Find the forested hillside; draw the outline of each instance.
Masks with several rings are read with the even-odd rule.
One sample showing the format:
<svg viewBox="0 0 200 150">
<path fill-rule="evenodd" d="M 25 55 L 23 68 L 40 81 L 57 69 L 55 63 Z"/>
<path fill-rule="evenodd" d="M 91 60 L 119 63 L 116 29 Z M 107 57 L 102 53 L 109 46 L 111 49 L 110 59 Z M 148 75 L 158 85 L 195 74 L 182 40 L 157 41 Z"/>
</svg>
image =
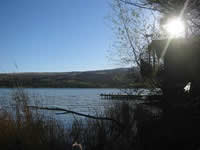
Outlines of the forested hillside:
<svg viewBox="0 0 200 150">
<path fill-rule="evenodd" d="M 80 72 L 76 72 L 46 73 L 20 73 L 4 74 L 0 74 L 0 87 L 13 87 L 18 86 L 29 87 L 33 87 L 37 88 L 42 87 L 68 88 L 116 88 L 128 86 L 133 86 L 133 82 L 134 83 L 139 81 L 138 69 L 122 68 L 118 68 L 120 69 L 103 70 L 93 71 Z"/>
</svg>

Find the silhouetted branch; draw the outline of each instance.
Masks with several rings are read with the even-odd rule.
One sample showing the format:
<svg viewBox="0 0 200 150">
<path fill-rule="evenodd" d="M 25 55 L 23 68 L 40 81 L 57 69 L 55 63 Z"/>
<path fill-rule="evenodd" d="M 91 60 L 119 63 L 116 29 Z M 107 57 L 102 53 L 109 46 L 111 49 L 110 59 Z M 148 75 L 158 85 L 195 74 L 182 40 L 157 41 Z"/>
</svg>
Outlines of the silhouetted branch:
<svg viewBox="0 0 200 150">
<path fill-rule="evenodd" d="M 85 115 L 87 114 L 80 113 L 73 111 L 57 107 L 53 108 L 47 107 L 30 106 L 28 106 L 29 108 L 38 109 L 46 110 L 59 111 L 64 111 L 64 113 L 56 113 L 59 114 L 68 114 L 66 113 L 74 114 L 80 116 L 86 117 L 92 119 L 100 120 L 111 121 L 117 124 L 118 126 L 123 127 L 125 126 L 118 121 L 114 119 L 106 117 L 100 117 L 89 115 Z"/>
<path fill-rule="evenodd" d="M 144 4 L 140 4 L 128 1 L 124 0 L 119 0 L 122 2 L 126 4 L 128 4 L 139 8 L 151 10 L 156 11 L 160 11 L 158 9 L 144 6 Z M 142 5 L 143 5 L 143 6 L 142 7 Z"/>
</svg>

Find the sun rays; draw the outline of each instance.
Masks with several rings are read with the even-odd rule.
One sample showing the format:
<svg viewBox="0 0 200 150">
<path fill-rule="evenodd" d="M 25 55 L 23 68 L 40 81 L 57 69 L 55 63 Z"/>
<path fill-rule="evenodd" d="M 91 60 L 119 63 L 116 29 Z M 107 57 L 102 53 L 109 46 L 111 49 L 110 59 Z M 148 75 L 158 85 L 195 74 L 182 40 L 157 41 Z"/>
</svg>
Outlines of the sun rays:
<svg viewBox="0 0 200 150">
<path fill-rule="evenodd" d="M 167 23 L 167 24 L 164 25 L 165 30 L 166 30 L 169 35 L 170 36 L 175 37 L 179 37 L 184 35 L 185 30 L 185 26 L 183 21 L 179 18 L 174 18 L 170 19 Z"/>
</svg>

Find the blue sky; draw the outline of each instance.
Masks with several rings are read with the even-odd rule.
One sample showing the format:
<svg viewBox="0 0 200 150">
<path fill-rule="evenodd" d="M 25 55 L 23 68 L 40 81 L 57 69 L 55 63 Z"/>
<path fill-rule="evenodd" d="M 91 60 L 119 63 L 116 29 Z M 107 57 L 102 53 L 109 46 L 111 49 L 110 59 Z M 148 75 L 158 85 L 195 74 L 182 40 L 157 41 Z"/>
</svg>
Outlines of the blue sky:
<svg viewBox="0 0 200 150">
<path fill-rule="evenodd" d="M 107 24 L 109 21 L 105 19 L 110 10 L 108 3 L 108 0 L 0 0 L 0 53 L 0 72 L 54 72 L 77 71 L 92 70 L 113 68 L 112 63 L 109 62 L 107 58 L 109 48 L 113 41 L 112 31 Z"/>
</svg>

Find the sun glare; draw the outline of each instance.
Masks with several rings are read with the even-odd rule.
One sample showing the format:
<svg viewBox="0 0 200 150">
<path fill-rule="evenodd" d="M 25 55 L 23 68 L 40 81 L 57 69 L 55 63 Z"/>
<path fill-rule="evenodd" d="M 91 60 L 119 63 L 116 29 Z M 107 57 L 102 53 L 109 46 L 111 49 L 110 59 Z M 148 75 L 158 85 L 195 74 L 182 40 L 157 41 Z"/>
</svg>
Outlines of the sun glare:
<svg viewBox="0 0 200 150">
<path fill-rule="evenodd" d="M 183 36 L 184 34 L 185 28 L 184 24 L 182 20 L 177 18 L 172 18 L 174 19 L 170 19 L 167 23 L 167 24 L 164 25 L 164 27 L 167 32 L 170 36 L 175 37 Z"/>
</svg>

